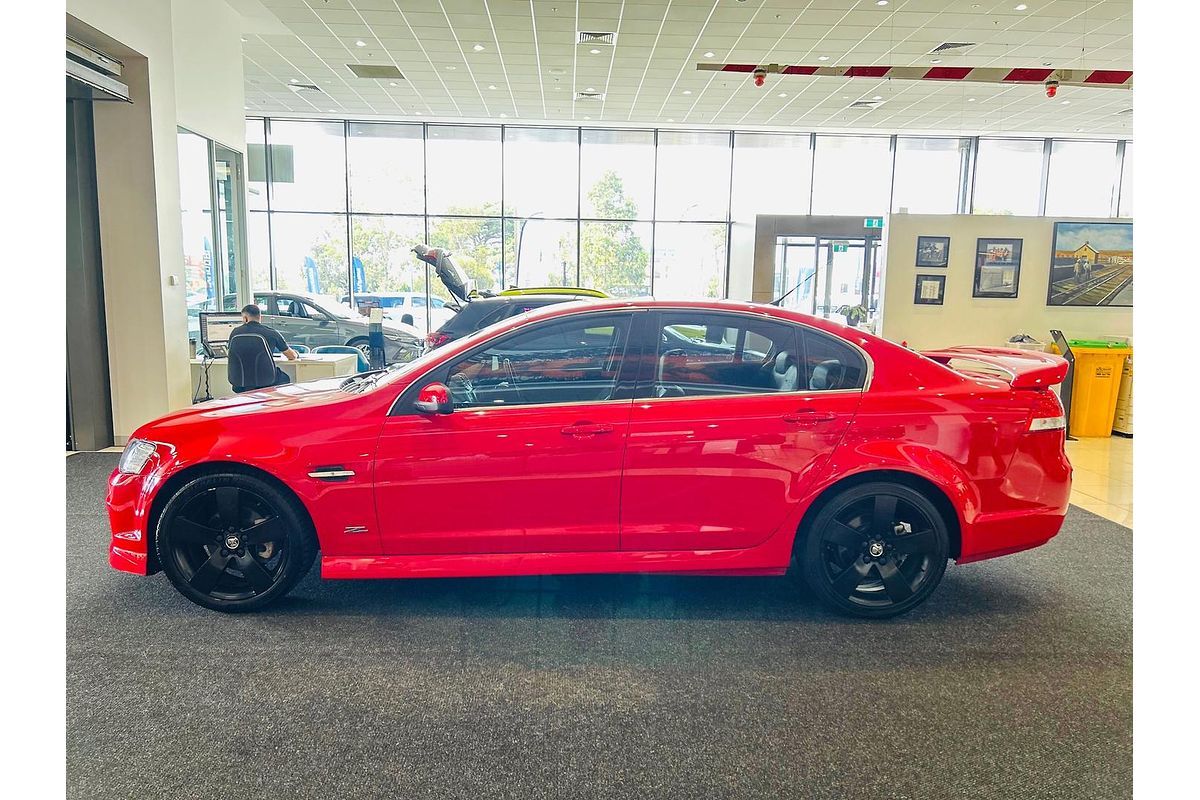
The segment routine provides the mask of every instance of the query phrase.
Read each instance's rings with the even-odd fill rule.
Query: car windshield
[[[344,381],[340,388],[345,391],[359,393],[372,390],[377,387],[389,384],[402,377],[427,366],[438,356],[442,355],[442,351],[429,351],[408,362],[390,364],[382,370],[375,370],[354,375]]]

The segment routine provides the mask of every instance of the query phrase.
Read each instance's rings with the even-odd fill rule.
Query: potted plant
[[[869,311],[864,304],[857,305],[842,305],[836,309],[836,313],[845,317],[849,326],[853,327],[857,327],[860,323],[865,322],[869,315]]]

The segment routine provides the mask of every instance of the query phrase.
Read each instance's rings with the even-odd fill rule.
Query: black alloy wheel
[[[286,594],[311,567],[316,554],[315,539],[306,518],[297,510],[295,501],[263,480],[247,475],[233,473],[204,477],[187,484],[167,502],[159,521],[156,541],[160,563],[173,584],[187,598],[207,608],[224,611],[244,611],[259,608]]]
[[[840,493],[823,506],[814,519],[804,546],[804,576],[816,594],[836,609],[863,617],[880,618],[902,614],[920,604],[932,593],[944,574],[950,546],[946,523],[937,507],[923,494],[903,484],[879,482],[857,486]]]
[[[360,351],[369,362],[371,357],[371,349],[368,338],[356,338],[348,342],[349,346],[354,347]]]

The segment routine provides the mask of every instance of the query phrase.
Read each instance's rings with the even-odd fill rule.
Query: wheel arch
[[[962,520],[952,500],[943,487],[927,477],[907,470],[890,468],[880,468],[861,471],[844,477],[825,487],[808,506],[803,515],[796,532],[795,546],[800,546],[806,539],[812,521],[820,511],[834,496],[852,487],[868,483],[883,481],[901,484],[920,492],[935,505],[946,523],[949,535],[950,556],[957,559],[962,551]]]
[[[310,534],[316,537],[315,525],[307,507],[294,490],[283,481],[265,469],[236,461],[205,461],[186,466],[170,475],[154,494],[147,517],[146,541],[147,547],[147,573],[152,574],[161,570],[161,566],[158,562],[156,541],[158,521],[166,504],[182,487],[194,480],[210,475],[224,473],[234,473],[261,479],[281,492],[286,498],[290,499],[303,520],[308,524]]]

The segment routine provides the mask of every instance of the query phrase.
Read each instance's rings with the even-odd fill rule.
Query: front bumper
[[[115,569],[141,575],[148,575],[157,570],[153,567],[148,545],[149,537],[148,525],[152,499],[151,489],[157,479],[149,464],[144,475],[127,475],[115,471],[109,478],[106,504],[111,532],[109,551],[109,565]]]

